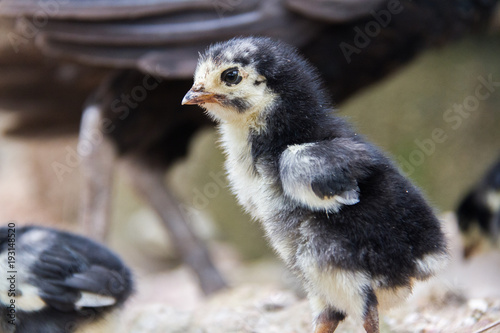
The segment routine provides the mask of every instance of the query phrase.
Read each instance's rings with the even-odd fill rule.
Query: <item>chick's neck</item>
[[[277,99],[271,109],[267,112],[264,127],[258,131],[250,131],[250,138],[252,157],[256,159],[263,155],[269,155],[274,156],[278,155],[290,145],[301,144],[311,142],[316,142],[341,137],[349,136],[350,131],[348,125],[341,119],[332,115],[332,111],[328,104],[317,100],[314,95],[297,93],[293,95],[283,96]]]

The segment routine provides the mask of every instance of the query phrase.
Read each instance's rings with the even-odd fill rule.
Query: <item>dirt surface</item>
[[[233,285],[231,289],[204,300],[189,273],[183,268],[138,278],[138,291],[123,313],[125,326],[121,332],[138,333],[236,333],[307,333],[312,331],[312,320],[308,303],[302,296],[300,290],[279,262],[271,260],[257,262],[251,265],[240,263],[236,257],[231,257],[231,248],[220,248],[215,251],[219,264]],[[426,332],[430,333],[445,332],[453,333],[500,332],[500,325],[486,329],[500,319],[500,252],[491,251],[479,254],[467,261],[461,259],[461,245],[453,214],[444,214],[443,219],[450,242],[451,257],[448,267],[436,277],[415,287],[413,294],[405,303],[381,315],[381,332],[399,332],[403,333]],[[340,332],[351,333],[364,332],[361,324],[353,322],[349,318],[336,329]]]

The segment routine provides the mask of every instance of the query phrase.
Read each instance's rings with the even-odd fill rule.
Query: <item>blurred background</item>
[[[387,151],[416,184],[420,186],[437,209],[442,212],[455,209],[463,195],[497,158],[500,153],[500,86],[495,87],[486,99],[464,107],[464,103],[471,103],[478,87],[486,81],[500,82],[500,40],[496,33],[469,37],[441,48],[426,51],[407,66],[337,106],[338,113],[348,119],[358,131]],[[79,206],[79,168],[58,171],[53,162],[65,163],[68,152],[76,151],[78,118],[79,114],[74,112],[52,119],[46,114],[33,114],[27,119],[37,125],[33,134],[21,137],[16,135],[16,121],[22,112],[4,109],[0,113],[0,123],[2,134],[0,148],[0,172],[1,220],[14,220],[75,225]],[[214,129],[206,129],[199,133],[191,144],[189,156],[169,171],[166,177],[186,205],[185,209],[204,222],[199,223],[203,232],[215,234],[218,239],[233,244],[246,259],[255,259],[270,253],[256,223],[249,222],[249,217],[243,214],[226,187],[220,186],[210,175],[217,174],[223,179],[223,156],[216,143],[217,135]],[[146,214],[151,220],[155,218],[122,181],[118,181],[114,189],[113,224],[124,226],[138,214]],[[59,75],[71,78],[72,72],[87,71],[88,82],[78,82],[90,91],[107,69],[83,68],[70,62],[60,69]],[[2,56],[11,52],[6,35],[8,31],[4,23],[1,36]],[[83,100],[71,101],[71,96],[65,95],[53,103],[83,104]],[[43,134],[51,131],[58,134],[47,139]],[[22,99],[23,105],[30,105],[29,95]],[[432,133],[439,128],[438,143]],[[26,46],[25,52],[38,52]],[[57,172],[64,174],[60,182]],[[51,64],[53,59],[40,60]],[[481,88],[480,93],[488,92],[487,88]],[[461,106],[462,112],[457,110],[457,105]],[[25,133],[30,127],[23,127]]]
[[[422,53],[406,66],[337,105],[338,114],[348,119],[358,131],[386,151],[401,168],[423,191],[439,213],[453,212],[461,199],[500,155],[500,20],[498,10],[491,29]],[[31,43],[21,44],[21,52],[14,52],[9,34],[13,29],[12,21],[0,21],[0,97],[2,108],[0,112],[0,222],[5,223],[14,220],[20,225],[33,223],[53,226],[67,230],[78,230],[78,213],[80,205],[81,172],[79,162],[71,160],[77,145],[77,132],[80,114],[71,110],[80,109],[84,102],[82,91],[91,92],[111,70],[101,66],[86,66],[75,62],[45,56]],[[189,146],[189,154],[167,171],[165,180],[175,192],[196,233],[209,243],[218,264],[232,285],[245,281],[259,282],[275,279],[286,285],[294,285],[266,243],[259,225],[242,212],[228,188],[223,169],[223,155],[217,144],[218,137],[214,128],[206,128],[196,134]],[[116,180],[113,186],[112,227],[108,244],[122,256],[143,277],[178,268],[179,263],[169,245],[168,234],[151,208],[131,189],[118,165],[115,169]],[[183,304],[186,309],[192,308],[201,296],[195,286],[187,286],[171,297],[171,304]],[[30,103],[67,105],[68,113],[55,115],[35,113]],[[57,100],[44,100],[44,82],[62,91]],[[153,278],[177,282],[192,278],[185,272],[178,270],[175,277],[160,275]],[[29,95],[19,97],[19,88],[27,83],[40,82],[39,87]],[[39,65],[58,70],[33,74],[26,62],[35,67]],[[73,165],[60,173],[59,163],[68,165],[68,158]],[[21,64],[27,67],[19,75]],[[77,88],[78,94],[71,94]]]

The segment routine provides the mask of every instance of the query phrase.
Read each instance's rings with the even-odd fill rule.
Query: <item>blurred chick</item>
[[[7,333],[11,332],[22,333],[82,333],[113,332],[111,314],[125,302],[132,290],[132,278],[129,270],[116,255],[106,248],[86,238],[65,232],[34,226],[16,228],[14,232],[5,227],[0,229],[0,263],[2,274],[0,282],[0,307],[2,314],[0,321],[0,331]]]
[[[227,155],[226,167],[232,187],[239,201],[252,216],[261,222],[274,249],[303,282],[313,309],[316,333],[331,333],[348,314],[363,323],[368,333],[379,332],[378,305],[388,305],[410,293],[414,280],[425,280],[442,266],[447,257],[445,241],[439,222],[417,188],[401,175],[388,158],[357,134],[341,119],[332,114],[332,109],[315,69],[290,46],[267,38],[248,37],[235,39],[211,46],[200,58],[195,74],[193,86],[183,99],[182,104],[199,104],[218,122],[222,145]]]
[[[498,246],[500,235],[500,158],[486,173],[484,177],[470,191],[462,200],[457,209],[457,215],[459,228],[463,236],[464,248],[464,257],[467,258],[484,247],[488,247],[489,245]]]

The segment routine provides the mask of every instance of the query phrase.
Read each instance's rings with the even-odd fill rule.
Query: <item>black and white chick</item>
[[[424,280],[441,268],[447,257],[445,239],[439,221],[420,193],[377,148],[355,133],[345,121],[334,115],[316,70],[290,46],[267,38],[249,37],[234,39],[210,46],[200,57],[194,77],[194,84],[184,97],[182,104],[199,104],[218,122],[222,145],[227,155],[226,166],[231,186],[239,201],[252,216],[261,222],[271,244],[283,260],[302,280],[312,307],[316,333],[331,333],[346,316],[353,316],[371,333],[379,332],[378,306],[386,305],[409,294],[414,280]]]
[[[20,333],[104,333],[115,331],[111,326],[117,321],[112,317],[132,292],[132,278],[129,270],[116,255],[106,248],[86,238],[69,233],[36,226],[13,228],[0,228],[0,264],[2,275],[0,279],[0,331],[7,333],[13,332]]]
[[[467,258],[484,248],[495,247],[499,247],[500,241],[500,159],[497,160],[485,174],[483,178],[477,183],[462,200],[457,209],[457,216],[459,228],[461,232],[464,245],[464,257]]]

